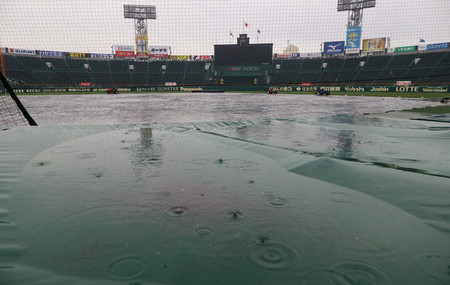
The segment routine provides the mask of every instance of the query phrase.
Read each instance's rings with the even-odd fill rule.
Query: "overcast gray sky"
[[[288,42],[299,47],[301,52],[320,52],[320,42],[345,40],[348,12],[337,12],[337,0],[165,0],[1,0],[0,11],[0,45],[7,47],[75,52],[88,52],[111,53],[111,45],[134,45],[134,21],[123,17],[123,4],[133,4],[156,5],[157,20],[148,20],[149,45],[164,45],[171,46],[173,54],[189,54],[194,55],[213,54],[213,44],[235,43],[235,38],[230,38],[230,31],[236,36],[243,31],[249,35],[251,43],[274,43],[274,52],[281,53],[286,47]],[[391,37],[391,47],[417,45],[421,37],[428,43],[450,42],[450,0],[377,0],[376,7],[364,10],[362,29],[362,39],[385,37]],[[243,21],[248,22],[248,27],[243,27]],[[257,34],[258,28],[262,33]]]

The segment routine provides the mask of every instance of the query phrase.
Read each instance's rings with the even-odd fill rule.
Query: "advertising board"
[[[213,56],[211,55],[196,55],[192,56],[192,59],[195,60],[212,60],[213,58]]]
[[[38,50],[36,51],[37,55],[43,56],[58,57],[64,57],[66,53],[65,52],[53,51]]]
[[[367,39],[363,40],[363,44],[362,49],[363,52],[375,52],[384,51],[386,47],[386,38],[377,38],[373,39]]]
[[[70,52],[69,55],[69,57],[74,58],[85,58],[90,57],[90,54],[84,53],[80,53]]]
[[[417,46],[406,46],[404,47],[399,47],[395,48],[394,53],[401,52],[410,52],[415,51],[417,50]]]
[[[324,42],[324,46],[323,53],[326,54],[343,54],[344,52],[345,41],[335,41],[333,42]]]
[[[170,47],[168,46],[149,46],[149,51],[150,57],[163,58],[168,58],[169,56],[170,51]]]
[[[31,55],[36,55],[36,51],[34,50],[18,49],[10,48],[8,49],[9,53],[14,54]]]
[[[189,55],[171,55],[170,58],[172,60],[184,61],[192,59],[191,58],[191,56]]]
[[[360,47],[361,27],[352,27],[347,29],[347,36],[346,53],[359,53],[360,49]]]
[[[449,43],[447,42],[448,43],[443,43],[429,44],[427,45],[426,50],[433,50],[444,49],[448,49],[449,47]]]
[[[147,35],[136,35],[136,56],[139,57],[148,57],[148,39]]]
[[[114,45],[113,48],[114,53],[116,57],[134,57],[135,55],[135,50],[134,46],[130,45]]]
[[[112,54],[104,54],[94,53],[89,54],[91,55],[91,58],[97,58],[106,59],[110,59],[114,58],[114,55]]]

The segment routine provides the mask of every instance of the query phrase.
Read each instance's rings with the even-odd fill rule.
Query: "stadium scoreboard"
[[[215,65],[253,65],[272,64],[272,55],[273,45],[272,43],[260,44],[249,44],[248,38],[244,35],[240,35],[240,37],[238,40],[238,44],[218,45],[214,45],[214,55]]]

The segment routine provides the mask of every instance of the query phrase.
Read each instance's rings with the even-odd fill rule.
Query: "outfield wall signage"
[[[2,48],[4,47],[0,48],[1,53],[6,53],[7,52],[7,48]]]
[[[316,58],[321,57],[322,54],[320,53],[301,53],[298,55],[302,58]]]
[[[412,82],[410,81],[397,81],[396,85],[401,86],[407,86],[412,84]]]
[[[417,46],[406,46],[404,47],[399,47],[395,48],[394,53],[401,52],[410,52],[415,51],[417,50]]]
[[[148,57],[148,38],[146,34],[142,34],[144,35],[136,35],[136,39],[135,37],[136,43],[136,57],[142,58],[143,57]]]
[[[36,51],[34,50],[19,49],[9,48],[9,53],[14,54],[31,55],[36,55]]]
[[[359,53],[360,49],[361,39],[360,41],[361,35],[361,27],[353,27],[347,29],[347,36],[346,53]]]
[[[420,92],[429,93],[450,93],[450,88],[447,86],[433,86],[429,87],[415,86],[341,86],[324,86],[316,85],[310,86],[290,85],[284,86],[268,86],[276,90],[288,92],[307,92],[312,94],[318,89],[326,89],[332,92],[365,92],[369,93],[374,92],[387,92],[410,93],[416,93]],[[81,87],[53,88],[15,88],[15,92],[18,94],[37,93],[54,93],[77,92],[107,93],[106,92],[108,88],[100,88],[89,86],[79,86]],[[197,86],[188,87],[176,86],[159,86],[149,87],[144,87],[117,88],[119,92],[192,92],[205,90],[209,87]],[[265,92],[265,86],[232,86],[220,85],[225,91],[234,90],[258,91]],[[0,87],[0,93],[5,93],[5,89]],[[89,81],[79,85],[88,85]],[[214,90],[217,86],[210,87]]]
[[[112,54],[102,54],[96,53],[92,53],[90,54],[91,58],[107,59],[113,59],[114,57],[114,55]]]
[[[88,53],[79,53],[71,52],[70,54],[69,52],[69,57],[74,58],[85,58],[90,57],[90,54]]]
[[[323,53],[326,54],[343,54],[344,52],[345,41],[336,41],[334,42],[324,42],[324,48]]]
[[[213,58],[213,56],[209,55],[196,55],[192,56],[192,59],[195,60],[212,60]]]
[[[375,52],[384,51],[386,47],[386,38],[377,38],[373,39],[369,39],[363,40],[363,44],[362,49],[363,52]]]
[[[189,55],[171,55],[170,58],[171,60],[186,61],[191,59],[191,56]]]
[[[429,93],[447,93],[449,92],[449,88],[437,87],[423,87],[422,90],[422,92]]]
[[[275,54],[275,58],[278,59],[292,59],[292,58],[291,54]]]
[[[300,53],[293,53],[289,54],[275,54],[275,59],[296,59],[300,58]]]
[[[436,44],[428,44],[426,48],[426,50],[433,50],[444,49],[448,49],[449,47],[449,43],[438,43]]]
[[[36,51],[37,55],[42,56],[59,57],[64,57],[66,53],[64,52],[52,51],[38,50]]]
[[[170,51],[170,47],[168,46],[149,46],[149,51],[150,57],[159,58],[168,58],[169,56]]]
[[[114,55],[117,57],[134,57],[135,55],[134,46],[130,45],[114,45],[113,47]]]

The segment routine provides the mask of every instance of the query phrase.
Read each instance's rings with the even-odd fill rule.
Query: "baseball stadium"
[[[372,285],[377,284],[448,285],[450,272],[450,197],[448,193],[450,182],[450,2],[438,0],[227,0],[223,1],[197,0],[2,0],[0,14],[0,284],[115,284],[138,285],[201,284]]]

